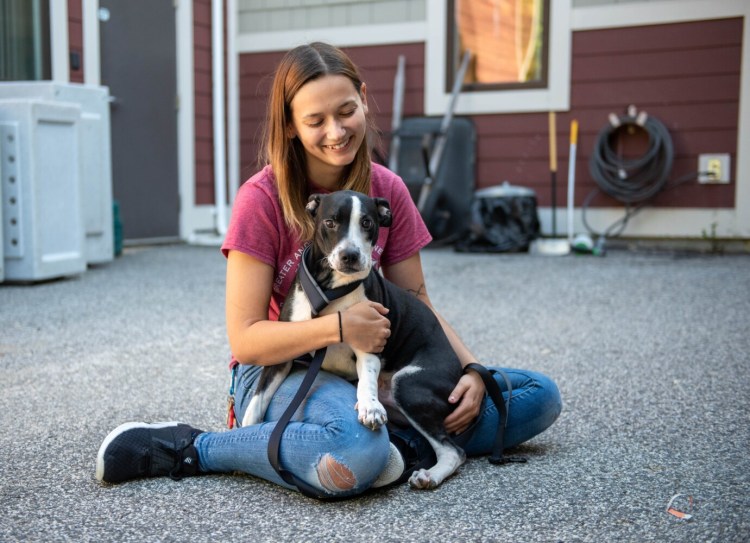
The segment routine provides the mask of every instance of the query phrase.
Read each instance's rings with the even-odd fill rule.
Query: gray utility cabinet
[[[2,180],[4,267],[4,280],[23,281],[37,281],[81,273],[86,270],[85,241],[81,203],[81,157],[79,127],[81,111],[76,105],[25,99],[21,100],[0,100],[0,160],[2,164]]]
[[[99,264],[109,262],[114,258],[109,93],[107,87],[36,81],[0,83],[0,128],[3,132],[0,189],[3,201],[0,224],[4,255],[0,253],[5,280],[33,281],[85,271],[86,264]],[[82,230],[83,244],[80,257],[84,260],[83,271],[72,249],[73,232],[67,230],[75,224]],[[15,200],[8,194],[15,191],[24,197]],[[15,165],[9,160],[10,152],[18,161]],[[17,170],[13,176],[9,172],[9,168]]]
[[[79,148],[81,153],[80,162],[80,195],[83,226],[85,230],[85,259],[88,264],[99,264],[109,262],[114,258],[113,215],[111,159],[110,114],[109,91],[107,87],[69,83],[65,84],[46,81],[32,82],[14,82],[0,83],[0,100],[33,100],[76,105],[80,111],[78,125]],[[43,154],[34,158],[44,159]]]

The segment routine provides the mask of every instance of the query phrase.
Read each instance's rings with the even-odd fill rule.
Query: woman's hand
[[[444,421],[446,429],[449,433],[453,433],[457,434],[465,431],[479,414],[483,402],[485,391],[485,387],[480,375],[473,371],[470,371],[461,377],[457,385],[449,397],[450,404],[458,404],[455,409]]]
[[[342,330],[344,342],[356,349],[370,353],[377,353],[382,352],[391,333],[390,328],[390,321],[385,316],[390,311],[381,304],[373,301],[364,301],[356,304],[342,313]]]

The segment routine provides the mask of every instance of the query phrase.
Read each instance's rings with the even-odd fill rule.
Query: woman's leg
[[[540,434],[554,423],[563,408],[558,387],[551,379],[540,373],[523,370],[495,368],[500,369],[509,377],[513,389],[510,402],[509,413],[504,439],[505,448],[512,448]],[[499,422],[499,414],[495,405],[489,397],[485,397],[484,405],[476,422],[472,429],[473,433],[463,447],[469,456],[490,454]],[[500,374],[493,375],[500,386],[506,401],[508,397],[507,387],[503,378]]]
[[[359,423],[354,406],[356,402],[356,389],[352,384],[327,372],[319,372],[310,392],[283,433],[280,449],[280,460],[284,468],[311,485],[333,495],[357,494],[370,487],[386,464],[390,449],[387,432],[382,428],[374,432]],[[305,374],[306,369],[296,365],[274,396],[263,423],[225,432],[200,434],[195,441],[201,470],[208,472],[224,472],[241,471],[289,487],[273,469],[267,457],[268,442],[278,420],[295,394]],[[235,408],[237,419],[241,421],[257,384],[260,367],[242,367],[238,373]]]
[[[542,374],[530,371],[510,369],[501,369],[509,377],[513,389],[508,420],[504,437],[505,448],[514,447],[536,436],[552,425],[561,412],[562,404],[558,388],[552,380]],[[468,456],[486,455],[491,452],[499,422],[499,416],[495,403],[486,395],[478,418],[468,431],[469,439],[461,444]],[[412,427],[406,428],[391,429],[391,440],[397,443],[408,465],[429,461],[434,454],[428,442]],[[506,400],[508,396],[507,387],[502,376],[496,373],[494,376],[500,387]]]

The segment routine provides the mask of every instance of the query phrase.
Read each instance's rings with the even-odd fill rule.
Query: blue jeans
[[[359,423],[355,409],[356,389],[353,383],[321,370],[310,392],[283,433],[280,450],[280,460],[284,467],[309,484],[333,496],[356,495],[369,488],[386,465],[390,448],[387,430],[383,428],[373,431]],[[275,425],[301,384],[306,368],[296,365],[273,397],[263,423],[223,432],[200,434],[195,441],[201,471],[219,473],[241,471],[290,488],[273,469],[267,457],[268,442]],[[555,383],[544,375],[529,371],[503,369],[512,382],[513,390],[504,446],[510,448],[530,439],[548,428],[559,416],[562,406],[560,395]],[[488,454],[492,448],[499,418],[495,404],[486,396],[484,405],[474,426],[473,436],[462,446],[469,456]],[[235,389],[235,410],[237,419],[241,421],[257,383],[261,368],[256,366],[240,366]],[[425,440],[413,428],[398,433],[424,448]],[[504,379],[497,375],[501,389],[505,389]]]

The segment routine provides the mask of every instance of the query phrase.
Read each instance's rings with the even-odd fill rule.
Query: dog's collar
[[[325,290],[321,289],[311,272],[308,264],[311,254],[311,249],[312,245],[310,244],[303,250],[302,261],[298,271],[298,276],[301,285],[311,305],[312,311],[312,315],[315,317],[333,301],[348,294],[357,288],[364,281],[360,279],[337,288]]]

